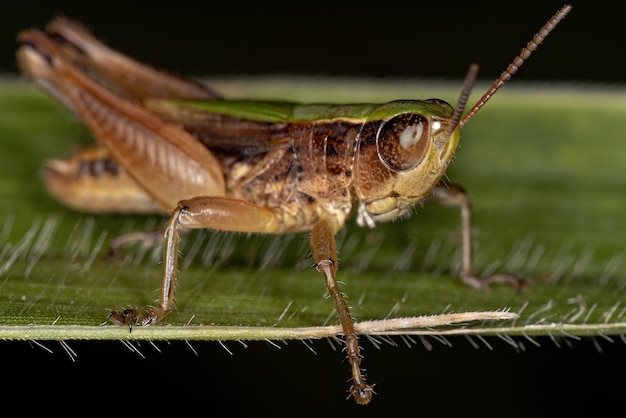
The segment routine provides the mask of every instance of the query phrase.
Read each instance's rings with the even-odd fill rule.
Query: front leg
[[[471,203],[468,195],[464,188],[459,185],[440,182],[432,191],[424,201],[425,204],[435,204],[447,206],[454,206],[460,208],[461,222],[462,253],[460,277],[464,283],[474,288],[484,290],[488,290],[492,283],[506,283],[511,285],[520,290],[528,286],[526,281],[511,274],[498,274],[486,277],[480,276],[474,271],[473,261],[474,257],[473,250],[473,238],[472,234],[473,222],[472,218],[473,214]]]

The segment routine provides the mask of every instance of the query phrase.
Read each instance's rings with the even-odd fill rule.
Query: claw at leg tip
[[[364,405],[368,404],[371,400],[374,393],[375,393],[373,389],[373,385],[364,385],[366,386],[358,390],[356,387],[352,386],[349,391],[350,395],[349,397],[353,397],[357,404]]]

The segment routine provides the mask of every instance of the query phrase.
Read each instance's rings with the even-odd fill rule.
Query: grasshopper
[[[170,215],[162,236],[164,266],[158,306],[141,311],[130,309],[110,312],[109,320],[132,330],[132,324],[151,325],[163,319],[173,309],[177,278],[178,254],[181,231],[194,228],[272,234],[309,232],[311,250],[315,265],[324,278],[344,334],[346,353],[353,381],[348,394],[359,404],[367,404],[374,394],[373,385],[366,383],[361,365],[362,358],[353,319],[336,279],[338,264],[335,236],[350,216],[355,215],[360,226],[373,227],[377,224],[407,216],[417,204],[441,204],[461,208],[462,249],[461,280],[474,288],[485,289],[495,282],[504,281],[519,285],[520,279],[507,273],[483,278],[474,272],[471,235],[472,212],[468,196],[462,187],[442,180],[459,142],[461,129],[514,73],[572,8],[568,4],[556,12],[465,116],[462,116],[479,67],[471,64],[456,108],[441,100],[401,100],[380,104],[302,104],[275,101],[225,100],[218,92],[194,80],[178,77],[134,60],[105,46],[80,24],[64,17],[55,19],[44,30],[32,29],[19,33],[18,61],[22,72],[59,99],[87,126],[98,143],[66,160],[52,160],[46,166],[45,181],[50,193],[72,208],[96,212],[159,212]]]

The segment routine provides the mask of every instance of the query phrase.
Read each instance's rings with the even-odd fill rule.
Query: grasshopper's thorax
[[[358,221],[360,225],[373,226],[375,222],[393,220],[406,214],[433,189],[442,177],[452,159],[460,137],[460,129],[456,129],[449,135],[445,132],[454,109],[449,104],[439,100],[407,101],[389,103],[379,110],[381,114],[391,113],[390,117],[382,117],[374,134],[362,136],[356,158],[354,184],[357,197],[360,203]]]
[[[279,136],[283,135],[290,140],[284,146],[254,155],[238,157],[232,162],[225,161],[225,166],[228,171],[228,188],[233,196],[245,199],[268,208],[276,209],[282,231],[294,231],[309,230],[318,219],[332,220],[338,230],[351,212],[353,201],[351,190],[353,165],[356,142],[363,127],[362,123],[347,119],[336,119],[307,122],[295,122],[287,124],[282,127],[274,126]]]

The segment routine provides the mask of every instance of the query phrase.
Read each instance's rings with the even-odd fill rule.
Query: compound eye
[[[377,137],[377,150],[380,160],[390,169],[394,171],[402,171],[410,169],[416,166],[423,158],[428,146],[430,132],[428,121],[424,116],[417,114],[404,114],[395,117],[383,123],[379,129]]]

